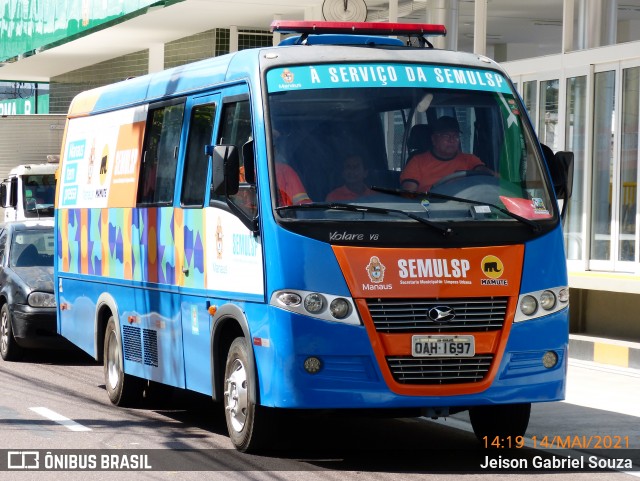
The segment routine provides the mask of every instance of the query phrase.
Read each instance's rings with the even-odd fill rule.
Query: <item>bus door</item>
[[[182,271],[180,285],[191,288],[194,293],[181,296],[181,307],[186,383],[186,388],[208,394],[212,394],[211,371],[214,360],[216,322],[228,311],[235,317],[242,317],[238,312],[246,313],[247,318],[259,316],[255,313],[264,303],[263,258],[261,240],[257,232],[257,200],[253,149],[252,145],[254,137],[247,89],[236,86],[222,92],[194,98],[186,103],[188,122],[184,160],[180,182],[179,206],[176,210],[181,218],[183,232],[176,236],[176,243],[183,247],[178,271]],[[236,176],[237,182],[232,191],[217,191],[211,188],[211,145],[234,146],[239,158]],[[216,307],[218,315],[213,317],[208,310],[211,305]],[[251,331],[247,320],[242,321],[247,333]]]
[[[186,127],[182,137],[185,144],[183,163],[178,167],[177,182],[179,187],[178,206],[174,211],[175,219],[176,269],[177,284],[182,287],[197,289],[204,289],[206,274],[205,263],[205,200],[207,196],[207,181],[209,166],[209,160],[204,148],[212,143],[214,128],[220,108],[220,94],[216,93],[187,99],[185,113]],[[180,299],[180,310],[181,316],[186,388],[204,393],[211,394],[211,374],[204,366],[209,366],[211,322],[206,303],[201,296],[182,295]]]
[[[265,298],[262,239],[258,230],[258,203],[254,147],[255,129],[252,120],[250,100],[246,87],[234,86],[223,92],[219,124],[214,136],[216,146],[233,146],[237,153],[239,160],[233,185],[217,190],[211,182],[209,194],[209,207],[206,218],[207,228],[207,287],[223,299],[233,299],[241,301],[251,301],[264,304]]]

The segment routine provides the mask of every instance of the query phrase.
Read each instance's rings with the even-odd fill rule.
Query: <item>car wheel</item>
[[[12,322],[12,316],[8,306],[5,302],[0,311],[0,354],[5,361],[15,361],[20,359],[22,355],[22,348],[17,343],[13,335]]]
[[[141,401],[145,385],[145,381],[143,379],[130,375],[124,373],[123,364],[123,354],[115,320],[112,316],[108,322],[105,332],[104,345],[104,366],[105,384],[108,396],[113,404],[120,406],[132,406],[137,404]]]
[[[265,445],[266,438],[269,432],[273,415],[268,409],[263,409],[252,401],[250,393],[252,389],[256,389],[256,378],[255,369],[248,353],[249,347],[244,337],[239,337],[232,342],[227,356],[224,379],[224,405],[226,422],[230,438],[237,450],[245,452],[255,452],[261,450]]]

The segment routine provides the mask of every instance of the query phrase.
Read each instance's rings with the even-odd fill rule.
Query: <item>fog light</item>
[[[317,293],[313,293],[306,296],[304,300],[304,306],[307,311],[313,314],[317,314],[323,310],[325,305],[325,299],[321,294]]]
[[[520,308],[523,314],[527,315],[531,315],[535,313],[537,309],[537,300],[532,296],[528,295],[523,297],[520,303]]]
[[[316,374],[320,371],[322,367],[322,363],[320,359],[316,357],[308,357],[304,362],[304,369],[310,374]]]
[[[343,298],[335,298],[330,304],[329,308],[331,313],[334,318],[339,319],[343,319],[349,315],[350,308],[349,304],[347,300]]]
[[[554,308],[556,303],[556,299],[555,295],[552,291],[546,290],[540,295],[540,303],[541,307],[545,310],[550,310]]]
[[[558,356],[555,352],[551,351],[547,351],[543,356],[542,361],[544,367],[547,368],[551,368],[555,366],[558,362]]]

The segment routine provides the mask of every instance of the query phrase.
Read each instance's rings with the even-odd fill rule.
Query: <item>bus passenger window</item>
[[[257,213],[257,205],[255,185],[247,183],[244,174],[246,162],[254,162],[254,158],[248,159],[244,159],[243,154],[243,146],[253,138],[250,110],[248,100],[225,103],[222,111],[220,131],[217,144],[233,145],[237,146],[240,157],[240,187],[238,193],[230,196],[232,202],[251,218],[255,217]],[[222,196],[218,196],[211,192],[211,200],[224,200]]]
[[[171,204],[173,200],[176,174],[177,160],[184,109],[184,104],[180,103],[150,110],[148,119],[147,134],[145,141],[145,148],[139,181],[138,196],[138,204]]]
[[[205,153],[205,146],[211,144],[213,127],[216,108],[215,104],[194,106],[191,117],[186,152],[181,197],[181,205],[187,207],[192,206],[203,207],[206,190],[206,180],[208,169],[208,157]]]

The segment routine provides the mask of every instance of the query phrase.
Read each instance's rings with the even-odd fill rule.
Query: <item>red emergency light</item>
[[[275,20],[271,23],[271,31],[281,33],[318,34],[352,34],[375,35],[401,35],[410,36],[414,35],[427,36],[446,36],[446,29],[444,25],[432,24],[397,23],[375,22],[340,22]]]

